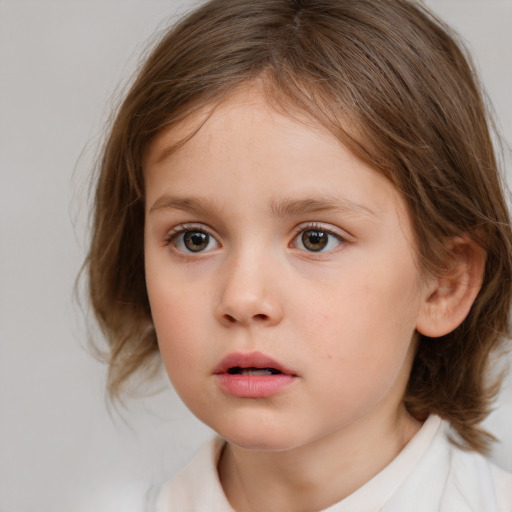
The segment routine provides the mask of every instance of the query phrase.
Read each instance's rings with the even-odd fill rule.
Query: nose
[[[241,256],[233,260],[225,262],[225,268],[220,270],[221,288],[220,298],[216,307],[215,315],[218,321],[225,326],[231,326],[235,325],[248,326],[256,325],[269,326],[277,325],[283,317],[283,310],[282,303],[278,296],[275,265],[253,253],[252,255]]]

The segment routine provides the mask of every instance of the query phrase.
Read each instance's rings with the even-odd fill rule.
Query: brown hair
[[[512,237],[489,130],[487,112],[471,60],[451,30],[422,7],[406,0],[212,0],[193,12],[165,35],[143,66],[115,118],[101,161],[95,200],[91,247],[87,262],[90,297],[96,317],[109,343],[109,394],[118,398],[130,376],[145,371],[150,373],[159,365],[158,348],[145,286],[143,244],[144,204],[143,155],[155,135],[205,106],[212,106],[244,84],[260,81],[271,105],[283,112],[305,114],[324,125],[363,160],[388,177],[405,197],[415,230],[418,255],[424,271],[440,273],[447,258],[447,239],[463,234],[471,237],[488,253],[482,288],[467,318],[457,329],[440,339],[420,338],[404,401],[410,413],[419,420],[434,412],[449,420],[466,446],[484,452],[491,438],[478,425],[486,417],[497,386],[488,385],[489,358],[507,333],[511,293]]]

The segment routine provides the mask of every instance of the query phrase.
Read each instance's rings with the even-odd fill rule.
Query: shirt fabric
[[[341,501],[327,508],[323,512],[424,512],[512,512],[512,474],[499,469],[477,453],[460,449],[449,441],[450,426],[435,415],[431,415],[413,438],[389,465],[356,491]],[[162,487],[157,500],[156,512],[234,512],[223,492],[217,473],[217,464],[225,442],[217,436],[204,446],[191,463]]]

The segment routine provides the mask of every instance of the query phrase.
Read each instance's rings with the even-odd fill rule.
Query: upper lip
[[[268,368],[277,370],[284,374],[295,375],[295,373],[277,361],[262,353],[258,352],[242,353],[238,352],[229,354],[221,360],[214,370],[214,374],[221,374],[226,373],[231,368],[239,367],[240,368]]]

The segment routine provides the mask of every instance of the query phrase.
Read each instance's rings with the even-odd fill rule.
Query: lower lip
[[[295,376],[287,374],[265,375],[235,375],[224,373],[217,375],[220,388],[224,392],[235,397],[244,398],[267,398],[276,394],[294,382]]]

